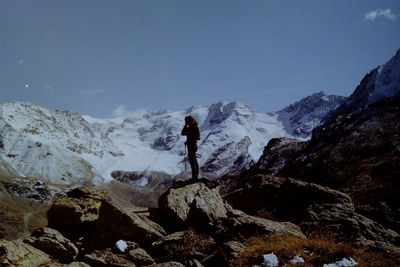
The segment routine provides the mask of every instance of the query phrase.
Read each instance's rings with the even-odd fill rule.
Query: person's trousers
[[[196,147],[192,147],[188,146],[188,155],[189,161],[192,171],[192,178],[194,179],[198,179],[199,172],[199,168],[197,160],[196,155],[197,148]]]

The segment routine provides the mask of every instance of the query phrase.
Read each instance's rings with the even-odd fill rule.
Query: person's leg
[[[196,153],[194,153],[194,158],[195,174],[195,179],[198,179],[199,171],[199,167],[196,155]]]
[[[196,155],[196,149],[193,149],[188,147],[188,152],[189,162],[191,167],[192,173],[192,177],[193,179],[197,179],[198,177],[199,169],[197,160]]]

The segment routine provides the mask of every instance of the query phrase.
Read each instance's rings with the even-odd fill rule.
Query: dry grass
[[[240,255],[239,259],[236,261],[235,266],[253,266],[262,262],[262,255],[270,253],[274,253],[278,257],[280,266],[293,266],[300,267],[323,266],[323,264],[333,263],[344,258],[348,258],[352,257],[358,263],[357,267],[391,267],[398,266],[398,262],[394,259],[389,258],[381,254],[370,252],[365,248],[357,248],[349,244],[335,242],[326,237],[317,237],[307,240],[301,239],[297,237],[284,235],[271,235],[263,238],[259,237],[249,238],[244,244],[246,248]],[[301,256],[305,261],[305,263],[291,264],[290,261],[297,255]]]
[[[168,245],[167,248],[163,252],[163,254],[156,258],[157,262],[176,261],[183,263],[189,263],[191,259],[196,259],[200,260],[215,251],[215,243],[213,239],[207,235],[196,233],[194,230],[190,229],[185,231],[185,234],[183,239],[173,244]]]

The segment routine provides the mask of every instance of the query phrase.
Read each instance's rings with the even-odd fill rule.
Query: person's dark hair
[[[192,123],[196,125],[197,125],[197,123],[193,116],[189,115],[185,117],[185,122],[188,123]]]

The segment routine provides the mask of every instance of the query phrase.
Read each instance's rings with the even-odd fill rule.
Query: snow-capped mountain
[[[112,179],[111,174],[114,170],[143,172],[150,171],[159,171],[171,174],[178,174],[191,167],[185,166],[185,138],[180,135],[184,116],[191,114],[196,118],[200,126],[201,138],[199,143],[198,158],[203,176],[213,177],[232,171],[238,171],[248,168],[251,163],[259,158],[268,140],[274,137],[297,137],[308,138],[312,130],[321,120],[325,114],[338,106],[342,98],[317,93],[298,102],[278,112],[266,113],[258,112],[243,104],[236,102],[227,103],[219,102],[208,107],[194,106],[184,111],[163,111],[149,112],[139,119],[120,118],[110,119],[98,119],[68,111],[60,111],[27,103],[16,102],[0,104],[0,158],[4,164],[0,164],[0,169],[14,170],[21,176],[40,177],[57,184],[68,184],[92,182],[98,183]]]
[[[347,104],[353,106],[353,108],[359,108],[359,107],[374,103],[378,101],[383,98],[391,97],[400,94],[400,48],[396,53],[387,63],[376,68],[366,75],[354,92],[348,99]]]
[[[285,128],[285,131],[296,137],[308,138],[312,130],[319,125],[324,118],[333,110],[334,110],[344,103],[346,97],[334,95],[328,95],[323,92],[319,92],[300,100],[278,112],[278,118],[283,124]]]

